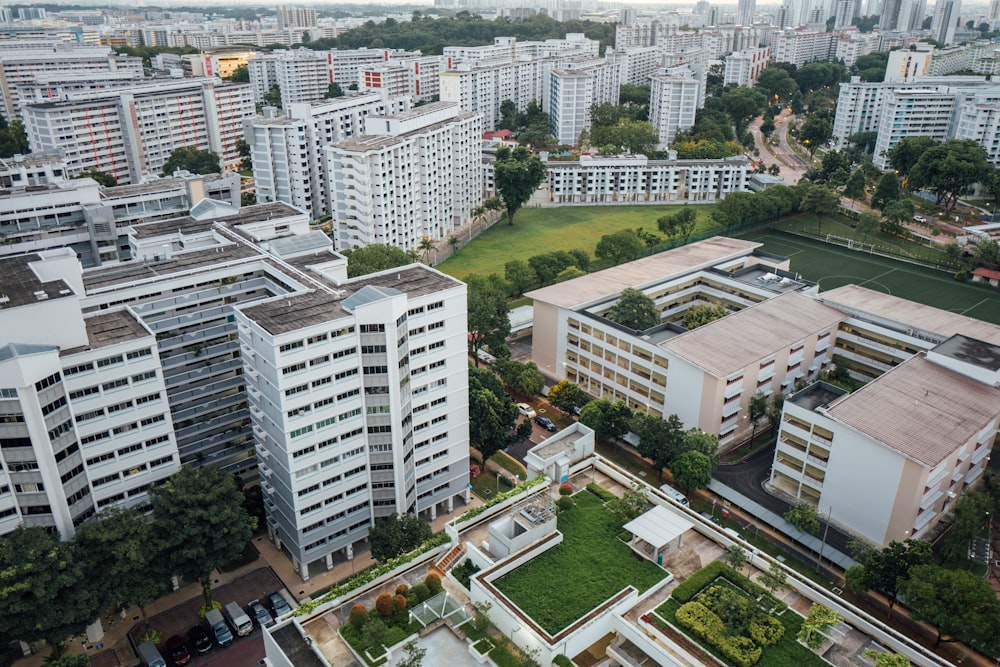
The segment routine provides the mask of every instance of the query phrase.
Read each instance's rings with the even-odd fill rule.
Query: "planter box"
[[[469,653],[481,664],[485,664],[489,659],[489,653],[494,647],[493,642],[487,638],[483,638],[473,644],[469,644]]]

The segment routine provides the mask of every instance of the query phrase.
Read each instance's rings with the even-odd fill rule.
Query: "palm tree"
[[[472,232],[475,225],[480,219],[486,215],[488,209],[484,205],[479,205],[472,209],[471,213],[472,217],[472,223],[469,228],[469,242],[472,238]]]
[[[418,247],[422,252],[423,259],[421,260],[427,265],[427,258],[429,251],[436,250],[436,246],[433,240],[426,236],[421,238],[422,239]]]
[[[453,235],[449,237],[447,243],[451,250],[453,255],[458,249],[460,244],[460,240],[457,235]]]
[[[417,248],[411,248],[406,251],[406,253],[412,262],[416,262],[419,261],[421,253]]]

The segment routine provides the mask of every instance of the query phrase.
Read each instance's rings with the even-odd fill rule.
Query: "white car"
[[[520,413],[530,419],[534,418],[536,416],[536,412],[534,410],[529,404],[525,403],[518,403],[517,407]]]

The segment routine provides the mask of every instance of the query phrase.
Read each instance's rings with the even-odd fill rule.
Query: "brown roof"
[[[797,292],[790,292],[747,308],[663,342],[659,346],[717,377],[726,377],[807,337],[837,325],[845,316],[841,313]]]
[[[535,300],[567,308],[576,308],[616,296],[626,288],[639,288],[660,282],[672,276],[710,267],[731,258],[747,255],[763,244],[743,240],[717,236],[586,275],[570,280],[529,292],[525,295]]]
[[[972,338],[995,344],[1000,344],[1000,327],[980,320],[855,285],[846,285],[839,288],[822,292],[818,299],[835,307],[842,306],[930,332],[940,334],[943,340],[959,333]]]
[[[962,444],[972,438],[1000,414],[1000,390],[927,360],[924,354],[920,353],[856,391],[835,402],[827,412],[830,416],[912,459],[931,467],[935,466]]]

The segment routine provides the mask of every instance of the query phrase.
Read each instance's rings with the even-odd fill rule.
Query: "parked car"
[[[188,633],[188,639],[191,645],[198,654],[203,654],[209,652],[212,648],[212,642],[208,633],[204,627],[200,624],[191,628]]]
[[[272,627],[276,622],[270,613],[259,600],[252,600],[248,605],[248,609],[253,619],[262,627]]]
[[[919,215],[915,215],[914,218],[915,221],[921,223],[925,223],[927,222],[927,218],[925,216]]]
[[[224,647],[232,644],[235,639],[230,628],[224,618],[221,612],[217,609],[211,609],[205,613],[205,620],[210,626],[217,644]]]
[[[555,432],[558,430],[556,425],[550,418],[543,416],[539,415],[534,417],[534,421],[539,425],[547,431],[551,432]]]
[[[279,618],[283,615],[291,612],[291,609],[284,597],[278,592],[272,592],[267,597],[268,606],[270,607],[275,619]]]
[[[519,413],[525,416],[530,419],[536,418],[536,413],[530,405],[526,403],[518,403],[517,406]]]
[[[190,661],[192,657],[184,640],[181,636],[176,635],[169,638],[166,643],[166,650],[175,666],[179,667],[185,665]]]

